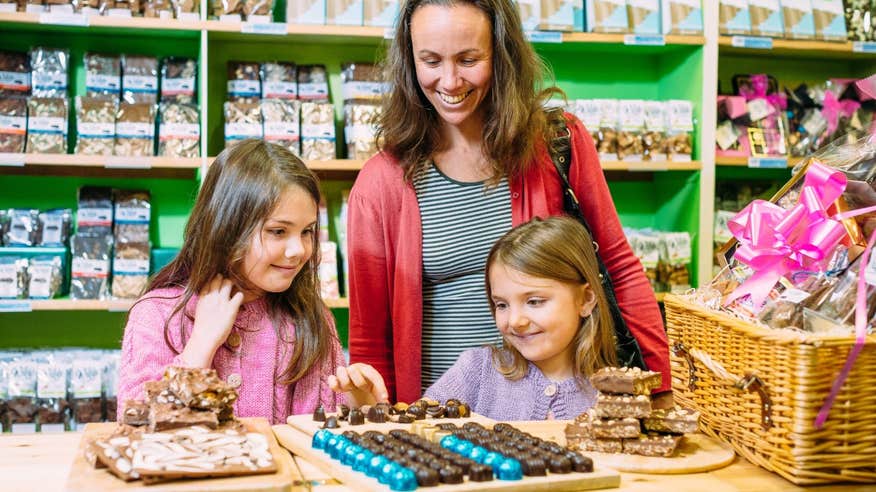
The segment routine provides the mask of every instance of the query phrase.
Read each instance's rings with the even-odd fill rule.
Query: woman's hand
[[[218,274],[200,293],[195,313],[194,325],[191,337],[181,355],[183,359],[192,367],[210,367],[216,351],[225,341],[230,333],[244,297],[242,292],[233,293],[234,283]]]
[[[347,393],[349,402],[352,406],[371,405],[380,402],[388,402],[388,393],[383,379],[377,370],[370,365],[362,363],[356,363],[346,367],[338,367],[335,374],[328,377],[328,382],[332,390],[338,393]]]

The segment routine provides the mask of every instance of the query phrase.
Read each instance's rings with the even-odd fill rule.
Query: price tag
[[[39,23],[44,24],[64,25],[71,26],[88,26],[89,24],[88,16],[82,14],[64,13],[44,13],[39,15]]]
[[[788,161],[786,157],[748,157],[748,168],[767,168],[782,169],[788,167]]]
[[[876,42],[868,41],[858,41],[853,43],[852,51],[859,53],[876,53]]]
[[[284,23],[259,23],[245,22],[241,24],[241,32],[245,33],[273,35],[287,35],[287,25]]]
[[[0,166],[23,167],[25,164],[25,159],[24,154],[20,153],[0,153]]]
[[[627,45],[652,46],[665,46],[665,36],[657,34],[628,34],[624,36],[624,44]]]
[[[32,306],[31,301],[27,300],[0,300],[0,312],[32,312]]]
[[[563,43],[562,32],[554,31],[527,31],[526,36],[529,41],[535,43],[555,43],[553,44]]]
[[[153,158],[139,156],[135,157],[115,156],[107,156],[105,163],[105,168],[110,169],[151,169]]]
[[[740,36],[733,36],[731,42],[733,47],[770,50],[773,48],[773,42],[772,38],[764,37]]]

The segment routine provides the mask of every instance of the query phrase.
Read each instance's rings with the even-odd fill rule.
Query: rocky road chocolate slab
[[[642,435],[637,438],[631,439],[623,439],[623,452],[629,454],[636,454],[646,456],[657,456],[668,457],[672,455],[680,442],[683,436],[650,434],[648,435]]]
[[[609,438],[631,438],[638,437],[641,432],[641,426],[638,419],[629,417],[613,419],[614,418],[600,418],[596,412],[592,409],[577,417],[571,427],[577,426],[579,430],[573,431],[584,437]]]
[[[567,445],[570,449],[587,452],[612,453],[621,453],[624,451],[621,439],[601,439],[586,437],[575,437],[573,438],[567,438]]]
[[[652,410],[650,397],[643,395],[616,395],[599,393],[597,397],[597,403],[593,410],[599,417],[606,418],[644,418],[650,416]]]
[[[695,433],[698,429],[699,412],[688,409],[676,407],[671,409],[655,409],[649,417],[643,419],[642,423],[645,429],[650,431],[679,434],[690,433]]]
[[[644,371],[636,367],[632,368],[624,367],[607,367],[601,369],[590,377],[591,384],[598,390],[602,392],[617,394],[649,395],[653,389],[657,388],[661,385],[662,377],[661,373],[650,371]]]
[[[149,428],[150,432],[155,432],[192,426],[203,426],[214,430],[218,425],[218,419],[215,411],[205,410],[197,410],[189,408],[177,408],[170,404],[152,404],[149,409]]]

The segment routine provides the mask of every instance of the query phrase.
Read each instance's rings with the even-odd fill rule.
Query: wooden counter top
[[[3,491],[62,491],[82,433],[67,432],[62,434],[0,435],[0,479]],[[621,488],[608,490],[639,492],[670,492],[793,491],[841,492],[862,491],[876,491],[876,485],[834,485],[810,487],[797,487],[778,476],[755,466],[737,457],[733,464],[722,469],[710,472],[686,475],[651,475],[622,473]],[[296,462],[303,476],[308,480],[309,484],[300,483],[293,490],[324,492],[352,492],[306,461],[297,458]]]

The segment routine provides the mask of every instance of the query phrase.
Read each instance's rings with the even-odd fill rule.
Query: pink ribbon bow
[[[755,200],[729,222],[730,231],[740,243],[735,253],[736,259],[754,270],[754,274],[726,298],[724,305],[749,294],[755,308],[760,310],[775,284],[781,277],[798,270],[821,270],[824,262],[846,234],[843,224],[838,220],[828,215],[827,210],[842,194],[846,186],[847,180],[844,174],[814,162],[807,171],[797,205],[787,210],[765,200]]]
[[[827,122],[827,126],[826,135],[832,135],[837,129],[840,117],[850,118],[855,112],[861,106],[859,102],[850,99],[838,100],[836,96],[830,91],[826,91],[823,103],[822,114]]]

